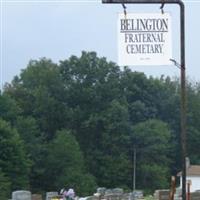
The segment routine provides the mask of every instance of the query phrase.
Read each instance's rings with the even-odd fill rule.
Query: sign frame
[[[171,23],[171,17],[170,13],[164,13],[164,14],[156,12],[157,13],[127,13],[126,16],[122,13],[118,13],[118,64],[121,66],[135,66],[154,65],[152,66],[159,65],[171,65],[172,51]]]

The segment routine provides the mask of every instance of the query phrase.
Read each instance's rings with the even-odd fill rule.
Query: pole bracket
[[[163,13],[164,15],[164,10],[165,0],[162,0],[161,6],[160,7],[162,15]]]
[[[126,9],[127,9],[126,5],[123,3],[122,2],[122,6],[124,10],[124,15],[126,19],[127,13]]]

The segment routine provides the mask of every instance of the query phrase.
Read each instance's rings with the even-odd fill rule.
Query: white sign
[[[170,59],[172,58],[171,31],[171,17],[169,13],[127,13],[126,18],[124,13],[120,13],[118,21],[118,63],[120,66],[124,65],[128,66],[139,65],[171,65]]]

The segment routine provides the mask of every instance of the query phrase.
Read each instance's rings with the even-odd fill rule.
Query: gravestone
[[[16,191],[12,192],[12,200],[31,200],[31,192],[30,191],[20,190],[18,191]]]
[[[33,194],[32,196],[32,200],[42,200],[42,195],[40,194]]]
[[[155,194],[154,195],[155,199],[158,200],[168,200],[169,198],[170,191],[168,190],[156,190]]]
[[[88,196],[84,197],[79,197],[79,200],[92,200],[92,197],[91,196]]]
[[[109,195],[113,194],[113,193],[112,189],[106,189],[105,191],[105,195]]]
[[[199,200],[200,198],[200,193],[198,192],[193,192],[195,193],[191,193],[191,200]]]
[[[46,195],[46,200],[51,200],[53,197],[58,196],[58,192],[47,192]]]
[[[133,200],[132,195],[132,193],[124,193],[121,198],[123,200]]]
[[[122,195],[124,192],[122,188],[115,188],[112,190],[113,194],[119,195]]]
[[[101,194],[99,195],[104,195],[106,190],[106,188],[104,187],[100,187],[98,188],[97,189],[97,193]]]
[[[122,194],[123,194],[121,189],[119,188],[115,188],[117,189],[107,189],[105,192],[104,199],[109,200],[121,200]]]
[[[141,190],[136,190],[132,192],[132,197],[134,200],[138,199],[142,199],[143,197],[143,191]]]

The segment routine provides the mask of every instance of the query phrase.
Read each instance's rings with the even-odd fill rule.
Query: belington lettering
[[[160,18],[153,18],[151,19],[121,19],[121,32],[128,31],[156,31],[154,32],[160,31],[167,32],[168,30],[168,19]]]
[[[163,45],[165,42],[165,33],[168,32],[168,19],[166,18],[148,18],[150,19],[142,18],[144,19],[140,18],[135,19],[121,19],[121,25],[120,32],[124,34],[124,41],[127,45],[126,46],[126,53],[129,54],[163,54]]]

